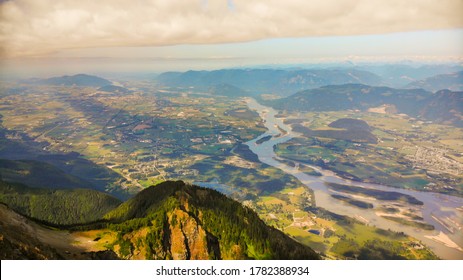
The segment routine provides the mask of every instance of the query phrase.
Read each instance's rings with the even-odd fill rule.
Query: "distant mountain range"
[[[315,88],[322,86],[335,84],[358,83],[373,85],[381,85],[381,78],[374,74],[366,71],[351,69],[324,69],[290,70],[258,69],[225,69],[227,70],[203,71],[171,72],[164,73],[158,76],[156,80],[160,85],[172,87],[192,87],[202,90],[207,90],[214,86],[226,84],[240,89],[249,92],[250,95],[269,93],[285,96],[301,90]]]
[[[80,86],[97,87],[101,87],[113,84],[111,81],[96,76],[84,74],[78,74],[76,75],[70,76],[52,77],[52,78],[36,80],[34,83],[44,85],[67,86]]]
[[[207,71],[167,72],[157,76],[156,81],[162,86],[188,88],[203,91],[211,90],[215,94],[229,96],[234,93],[238,96],[246,95],[273,94],[281,96],[287,96],[296,92],[330,85],[355,84],[363,84],[373,86],[387,86],[397,88],[422,88],[433,92],[444,89],[460,91],[463,86],[461,66],[445,65],[426,65],[418,67],[407,65],[392,65],[374,65],[333,68],[301,69],[227,69]]]
[[[92,190],[74,190],[52,191],[44,189],[32,189],[22,185],[0,181],[0,201],[10,207],[0,206],[0,244],[2,248],[0,252],[2,259],[28,259],[93,258],[154,259],[319,259],[319,255],[309,248],[295,241],[281,232],[268,226],[250,209],[214,190],[208,189],[186,184],[181,181],[170,181],[145,189],[131,199],[120,205],[118,200]],[[110,250],[90,253],[76,252],[72,239],[63,231],[55,230],[51,231],[42,226],[42,222],[56,226],[76,222],[82,222],[83,215],[86,223],[66,228],[84,232],[80,235],[87,236],[100,229],[98,237],[87,242],[95,243],[100,239],[106,239],[105,247]],[[66,255],[71,247],[75,256]],[[12,209],[26,216],[22,217],[10,210]],[[34,217],[35,222],[29,219]]]
[[[411,83],[429,78],[434,76],[458,72],[463,70],[463,66],[459,65],[449,65],[445,64],[441,65],[421,65],[393,64],[376,65],[372,64],[373,65],[366,65],[356,66],[356,69],[371,72],[381,77],[384,85],[392,87],[401,88],[405,87]],[[443,87],[437,89],[435,90],[446,89],[451,89],[444,85]]]
[[[365,111],[372,108],[382,107],[386,107],[398,113],[403,113],[413,117],[420,117],[432,121],[460,126],[463,126],[463,92],[453,92],[448,90],[444,90],[434,93],[421,89],[395,89],[387,87],[375,87],[358,84],[347,84],[345,85],[333,85],[299,92],[288,97],[276,100],[266,101],[266,103],[280,110],[297,111],[328,111],[351,110],[360,110]]]
[[[422,88],[426,90],[435,92],[439,90],[446,89],[454,91],[463,91],[463,71],[449,74],[443,74],[430,77],[422,80],[416,81],[411,83],[406,86],[408,88]]]
[[[207,92],[218,95],[231,96],[245,96],[264,94],[275,94],[281,96],[287,96],[296,92],[330,85],[355,84],[363,84],[373,86],[388,86],[396,88],[421,88],[433,92],[444,89],[459,91],[463,90],[463,72],[461,66],[443,65],[426,65],[418,67],[390,64],[392,65],[375,65],[332,68],[294,69],[225,69],[209,71],[165,72],[156,77],[156,82],[162,86],[188,88]],[[54,77],[46,79],[39,79],[29,80],[28,83],[59,86],[77,86],[98,87],[100,91],[120,93],[127,93],[131,91],[121,86],[113,85],[111,81],[97,76],[84,74],[76,74],[78,75]]]

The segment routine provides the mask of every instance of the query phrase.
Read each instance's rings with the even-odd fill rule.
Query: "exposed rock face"
[[[171,253],[174,260],[177,259],[183,260],[190,259],[209,259],[207,239],[207,232],[197,222],[194,218],[190,216],[184,210],[176,209],[170,217],[170,229],[171,235],[170,240],[176,240],[171,245]]]
[[[195,260],[216,259],[221,257],[218,239],[204,229],[198,217],[184,209],[177,208],[170,212],[162,227],[162,231],[154,227],[144,227],[138,230],[125,234],[122,238],[132,245],[130,252],[126,254],[121,245],[115,245],[113,249],[117,252],[119,257],[127,259],[143,259],[147,258],[152,259]],[[157,236],[160,242],[154,243],[150,242],[150,236]]]
[[[318,255],[311,249],[295,241],[276,229],[269,227],[250,209],[216,191],[209,189],[187,184],[181,181],[168,181],[155,186],[147,188],[106,215],[106,219],[111,221],[110,229],[113,235],[112,249],[122,258],[127,259],[243,259],[319,259]]]

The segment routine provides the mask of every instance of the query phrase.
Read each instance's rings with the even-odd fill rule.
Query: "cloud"
[[[238,0],[189,0],[183,1],[161,0],[61,0],[11,0],[0,2],[0,52],[3,57],[45,56],[68,49],[91,48],[101,47],[158,46],[185,44],[212,44],[251,41],[270,38],[372,34],[437,29],[463,28],[463,18],[461,14],[463,7],[463,0],[356,0],[265,0],[260,1]]]

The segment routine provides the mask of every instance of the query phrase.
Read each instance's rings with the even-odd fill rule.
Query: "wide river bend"
[[[363,183],[341,178],[331,171],[315,166],[309,166],[322,174],[322,176],[311,176],[299,171],[297,167],[291,167],[277,160],[278,158],[274,151],[274,146],[289,140],[300,135],[292,130],[291,126],[284,124],[283,119],[275,117],[278,112],[272,108],[261,105],[255,100],[251,98],[246,98],[246,103],[251,110],[257,111],[267,128],[267,132],[246,143],[257,156],[261,162],[280,169],[286,173],[295,177],[305,185],[314,191],[316,204],[318,206],[335,213],[349,216],[380,228],[403,232],[420,240],[434,251],[442,259],[463,259],[463,234],[461,227],[463,220],[463,198],[428,192],[424,192],[400,189],[376,184]],[[332,192],[326,187],[325,182],[357,186],[385,191],[392,191],[410,195],[422,201],[424,205],[419,207],[425,222],[434,226],[435,230],[424,230],[400,224],[377,215],[374,209],[362,209],[339,201],[331,197]],[[460,225],[453,233],[438,221],[440,220],[453,221]],[[273,137],[260,144],[255,143],[260,139],[267,136]],[[287,132],[284,136],[279,128]]]

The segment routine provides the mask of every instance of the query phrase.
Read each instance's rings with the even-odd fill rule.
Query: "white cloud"
[[[356,0],[268,0],[264,1],[234,0],[190,0],[184,1],[162,0],[66,0],[62,1],[50,0],[11,0],[0,3],[0,47],[3,56],[41,56],[68,49],[121,46],[156,46],[182,44],[208,44],[250,41],[268,38],[371,34],[434,29],[463,28],[463,0]]]

